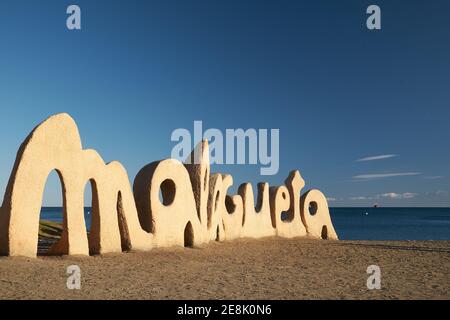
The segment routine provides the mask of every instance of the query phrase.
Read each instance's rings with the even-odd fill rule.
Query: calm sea
[[[450,240],[450,208],[329,208],[335,228],[341,240]],[[61,208],[49,207],[43,207],[41,213],[41,219],[45,219],[60,222],[62,219]],[[90,208],[85,208],[85,217],[88,229],[90,228]]]
[[[450,208],[330,208],[333,224],[340,239],[345,240],[450,240]]]

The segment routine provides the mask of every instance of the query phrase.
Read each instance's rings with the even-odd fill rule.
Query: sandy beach
[[[147,252],[135,252],[87,257],[40,257],[36,259],[0,257],[0,299],[450,299],[450,241],[323,241],[300,239],[267,238],[259,240],[241,240],[211,243],[199,248],[181,248],[157,249]],[[69,290],[66,286],[66,268],[74,263],[81,268],[81,290]],[[368,276],[365,269],[373,263],[381,268],[381,290],[368,290],[366,284]]]

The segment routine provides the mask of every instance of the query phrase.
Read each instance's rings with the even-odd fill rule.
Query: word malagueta
[[[131,186],[126,170],[119,162],[114,161],[106,164],[95,150],[83,150],[78,129],[73,119],[68,114],[58,114],[49,118],[34,129],[21,145],[6,189],[0,213],[0,251],[2,255],[35,257],[37,253],[39,219],[43,193],[48,175],[54,170],[58,173],[63,189],[63,230],[60,240],[50,248],[50,254],[71,255],[84,255],[135,250],[149,250],[156,247],[181,246],[195,246],[214,241],[228,240],[243,237],[257,238],[271,236],[290,237],[308,237],[322,239],[338,239],[330,218],[326,197],[319,191],[311,190],[301,193],[305,183],[298,171],[292,171],[285,181],[285,185],[269,187],[268,183],[258,183],[258,201],[255,206],[252,184],[248,183],[241,184],[236,195],[228,195],[227,191],[233,183],[232,175],[210,172],[208,141],[200,141],[185,163],[171,158],[150,163],[141,169]],[[92,196],[91,230],[87,235],[84,214],[84,188],[87,182],[91,182]]]

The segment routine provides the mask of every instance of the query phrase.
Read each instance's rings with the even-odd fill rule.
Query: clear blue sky
[[[202,120],[205,128],[280,128],[280,170],[278,175],[262,178],[256,165],[214,166],[214,170],[233,174],[236,182],[268,180],[271,184],[281,184],[291,169],[299,168],[309,187],[321,189],[330,199],[330,206],[367,206],[376,202],[386,206],[450,206],[450,46],[449,1],[222,1],[216,0],[144,1],[10,1],[0,1],[0,191],[4,191],[19,145],[33,127],[51,114],[68,111],[78,123],[84,146],[97,149],[106,161],[119,160],[127,169],[131,180],[146,163],[169,156],[174,143],[170,141],[171,132],[178,127],[192,130],[193,120]],[[66,27],[66,7],[77,3],[82,9],[82,31],[69,31]],[[381,6],[382,31],[369,31],[366,27],[366,9],[371,3]],[[56,178],[52,175],[47,186],[43,205],[60,205],[61,197]],[[365,157],[391,154],[396,156],[377,160],[355,161]],[[368,174],[383,175],[376,178],[354,178]]]

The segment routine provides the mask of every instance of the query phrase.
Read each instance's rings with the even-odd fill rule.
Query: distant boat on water
[[[378,203],[375,203],[373,206],[373,208],[378,208]]]

